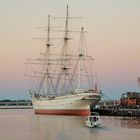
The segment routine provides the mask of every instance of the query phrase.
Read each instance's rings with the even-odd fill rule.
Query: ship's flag
[[[140,85],[140,77],[138,77],[137,80],[139,87]]]
[[[98,90],[97,85],[96,83],[95,85],[95,91],[97,91]]]

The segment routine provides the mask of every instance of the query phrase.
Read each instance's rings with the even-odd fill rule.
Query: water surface
[[[15,109],[10,110],[6,109],[8,110],[0,110],[0,140],[94,140],[92,139],[99,140],[139,140],[140,138],[140,119],[138,118],[134,118],[112,117],[102,116],[101,118],[102,124],[102,128],[87,128],[85,125],[85,117],[79,116],[63,116],[41,115],[34,115],[33,111],[32,109],[26,110],[28,109],[14,110]]]

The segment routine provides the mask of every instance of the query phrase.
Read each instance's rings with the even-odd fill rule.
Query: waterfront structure
[[[120,100],[120,104],[122,107],[133,108],[137,108],[135,107],[139,108],[140,106],[140,93],[138,92],[125,92],[127,93],[123,93]]]

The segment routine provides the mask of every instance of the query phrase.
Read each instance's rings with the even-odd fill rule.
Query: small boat
[[[89,127],[93,128],[97,127],[101,127],[101,123],[99,113],[95,112],[91,112],[91,113],[86,119],[86,126]]]

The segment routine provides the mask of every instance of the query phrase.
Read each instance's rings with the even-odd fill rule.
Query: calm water
[[[33,110],[0,110],[0,140],[133,140],[140,140],[140,119],[131,118],[113,117],[101,117],[102,124],[103,128],[89,128],[85,127],[84,120],[85,122],[85,117],[67,116],[54,116],[38,115],[34,115]]]

